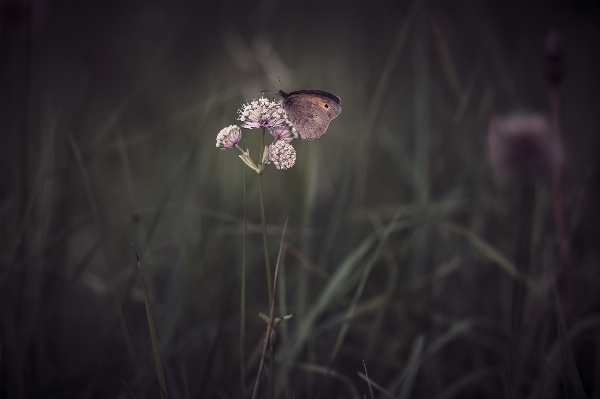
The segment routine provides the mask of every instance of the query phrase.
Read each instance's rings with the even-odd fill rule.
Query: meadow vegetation
[[[493,2],[129,2],[1,2],[0,81],[0,397],[251,398],[254,388],[259,398],[600,398],[600,247],[599,210],[600,8],[593,3]],[[239,150],[218,151],[214,141],[221,128],[234,124],[241,105],[262,95],[276,102],[281,83],[285,92],[315,88],[339,95],[343,110],[319,140],[295,140],[296,165],[284,171],[268,165],[260,178],[238,158]],[[258,163],[262,132],[244,129],[241,144]],[[270,263],[271,282],[265,274],[265,246]],[[267,324],[275,331],[263,346]],[[264,195],[264,220],[262,224],[260,192]],[[521,130],[534,133],[520,140]],[[517,140],[503,142],[516,131]]]

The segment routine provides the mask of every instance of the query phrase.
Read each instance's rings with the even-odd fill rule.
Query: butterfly
[[[341,113],[341,101],[339,97],[329,92],[318,90],[301,90],[289,93],[280,90],[281,103],[291,122],[304,140],[310,140],[321,137],[326,131],[331,121]]]

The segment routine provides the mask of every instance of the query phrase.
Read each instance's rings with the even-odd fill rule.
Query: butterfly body
[[[319,137],[324,134],[327,129],[330,122],[341,113],[341,102],[340,98],[333,94],[328,92],[317,90],[301,90],[290,93],[279,91],[283,108],[289,117],[291,122],[298,131],[303,140],[311,140]]]

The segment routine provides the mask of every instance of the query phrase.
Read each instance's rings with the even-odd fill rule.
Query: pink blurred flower
[[[522,181],[528,181],[549,174],[561,165],[564,157],[562,146],[555,134],[551,130],[550,122],[545,116],[534,114],[517,114],[505,117],[494,116],[490,119],[488,132],[489,146],[489,160],[495,176],[500,179],[512,178]]]

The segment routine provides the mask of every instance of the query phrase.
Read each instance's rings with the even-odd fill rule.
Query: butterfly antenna
[[[282,91],[283,89],[282,84],[280,79],[278,75],[278,80],[280,84],[281,88]]]
[[[264,96],[265,93],[270,92],[277,92],[277,90],[261,90],[261,96]]]

